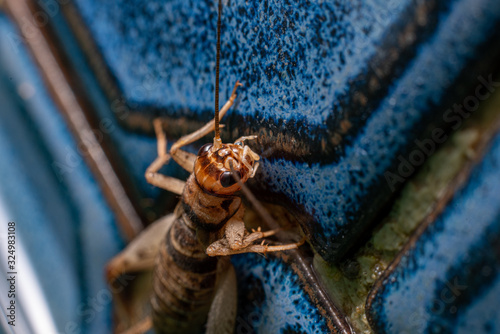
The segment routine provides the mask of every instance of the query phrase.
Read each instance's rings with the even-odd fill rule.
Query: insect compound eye
[[[221,174],[220,181],[221,185],[225,188],[227,188],[233,185],[237,182],[235,178],[233,178],[232,172],[227,171]],[[239,171],[235,171],[235,172],[240,179],[241,177],[241,175]]]
[[[208,153],[211,149],[213,145],[212,143],[207,143],[200,148],[198,152],[198,156],[201,157],[207,155]]]

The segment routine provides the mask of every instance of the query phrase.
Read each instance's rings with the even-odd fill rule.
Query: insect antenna
[[[220,46],[221,42],[220,41],[221,27],[222,5],[222,1],[220,0],[218,2],[218,12],[217,31],[217,35],[216,58],[216,70],[215,93],[215,117],[214,115],[215,123],[215,131],[214,144],[214,148],[217,149],[221,147],[221,143],[219,125],[219,82],[220,60]]]

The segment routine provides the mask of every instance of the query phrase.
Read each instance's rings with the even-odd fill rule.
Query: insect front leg
[[[246,230],[244,222],[242,218],[236,213],[226,224],[225,228],[224,237],[227,241],[227,244],[231,250],[239,250],[247,247],[257,240],[273,235],[280,229],[263,232],[259,229],[250,233]]]
[[[251,233],[247,232],[241,216],[237,212],[226,224],[223,237],[208,246],[206,252],[210,256],[225,256],[252,252],[265,254],[265,253],[292,249],[296,249],[304,243],[305,239],[303,239],[299,242],[282,245],[278,245],[274,246],[264,245],[264,239],[260,245],[252,244],[256,241],[275,234],[279,229],[263,232],[259,229]]]
[[[246,140],[254,140],[258,138],[258,136],[256,135],[252,135],[248,136],[243,136],[239,138],[234,142],[236,143],[240,142],[242,143]]]
[[[185,169],[189,172],[192,172],[193,170],[194,163],[196,159],[196,155],[185,151],[180,149],[182,147],[192,143],[200,139],[205,136],[211,132],[215,130],[215,120],[212,120],[204,126],[198,130],[190,134],[186,135],[182,137],[174,144],[172,146],[170,150],[170,154],[175,161]],[[238,87],[243,85],[238,81],[237,81],[234,87],[231,95],[229,99],[224,106],[220,109],[220,119],[224,116],[233,104],[237,96],[236,92]]]
[[[170,156],[167,152],[167,142],[165,134],[162,129],[160,119],[155,119],[153,123],[157,139],[157,146],[158,156],[146,170],[145,175],[147,182],[151,184],[179,195],[181,195],[185,185],[184,181],[158,173],[159,169],[170,160]]]

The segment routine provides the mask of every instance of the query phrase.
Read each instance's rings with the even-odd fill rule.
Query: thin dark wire
[[[216,65],[216,71],[215,94],[215,138],[220,139],[219,126],[219,79],[220,57],[220,42],[221,22],[222,8],[222,4],[221,0],[219,0],[218,10],[217,33],[217,42]]]

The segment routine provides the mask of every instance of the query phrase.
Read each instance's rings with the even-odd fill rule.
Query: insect
[[[233,333],[236,305],[236,276],[227,256],[235,254],[253,252],[262,254],[298,248],[304,241],[282,245],[265,245],[263,239],[276,233],[277,229],[264,232],[259,229],[248,232],[243,221],[244,208],[241,198],[235,194],[244,187],[244,183],[255,175],[258,169],[260,156],[244,143],[257,137],[253,136],[241,137],[232,144],[221,143],[219,118],[224,116],[235,101],[237,88],[242,85],[237,82],[227,103],[219,111],[219,84],[220,38],[222,5],[220,0],[218,6],[215,106],[215,119],[198,130],[179,139],[167,154],[167,141],[162,129],[161,121],[157,119],[153,123],[157,139],[158,156],[146,170],[145,177],[149,183],[182,196],[173,214],[154,223],[108,264],[108,278],[111,282],[118,273],[141,270],[154,267],[152,283],[153,295],[150,300],[151,316],[131,329],[130,333],[143,331],[152,325],[158,333],[200,333],[206,331],[216,333]],[[191,173],[186,182],[158,173],[159,169],[171,159]],[[181,149],[213,131],[215,135],[213,142],[200,147],[197,156]]]

